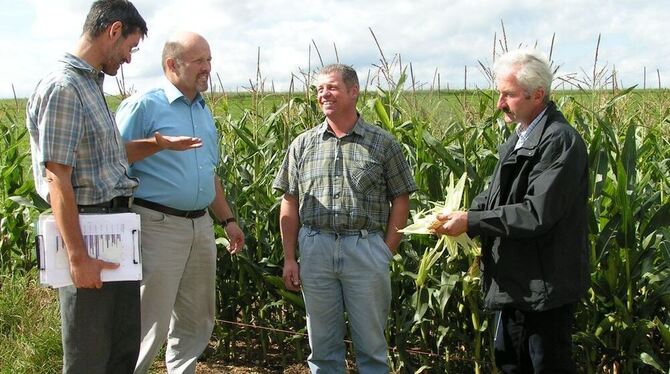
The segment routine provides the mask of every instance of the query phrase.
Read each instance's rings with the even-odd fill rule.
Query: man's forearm
[[[402,234],[397,232],[398,230],[404,228],[407,222],[409,211],[409,194],[403,194],[393,199],[391,203],[392,204],[384,240],[392,252],[395,252],[402,238]]]
[[[232,210],[227,202],[225,193],[219,177],[215,176],[214,180],[215,186],[215,197],[213,201],[210,205],[210,208],[213,212],[215,216],[220,222],[230,218],[234,218]]]
[[[148,138],[144,139],[133,140],[125,143],[125,147],[127,155],[128,162],[131,163],[141,160],[158,152],[162,150],[162,148],[156,142],[155,138]]]
[[[133,140],[125,143],[125,148],[127,156],[128,162],[131,163],[141,160],[163,150],[183,151],[201,147],[203,142],[200,138],[184,136],[164,136],[157,132],[156,132],[153,137]]]
[[[285,195],[285,196],[282,200],[280,210],[280,229],[285,260],[294,261],[296,260],[297,237],[298,237],[299,227],[298,205],[297,198]]]
[[[57,227],[65,244],[70,263],[79,262],[88,255],[83,239],[79,222],[79,217],[73,189],[69,180],[50,172],[48,172],[50,202]]]

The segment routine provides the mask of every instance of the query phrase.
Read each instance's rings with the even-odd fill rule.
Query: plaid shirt
[[[27,105],[27,126],[30,134],[34,176],[38,193],[48,201],[48,186],[45,179],[45,162],[52,162],[73,167],[71,180],[77,204],[83,205],[96,204],[108,201],[118,196],[130,196],[138,182],[128,176],[128,164],[125,149],[112,115],[107,106],[102,89],[104,75],[79,58],[68,53],[59,61],[62,65],[39,82]]]
[[[391,135],[378,127],[368,124],[360,117],[350,133],[339,139],[330,131],[326,121],[298,136],[289,147],[280,170],[273,184],[273,188],[294,196],[298,196],[300,221],[304,225],[316,228],[342,232],[365,229],[371,231],[381,230],[386,226],[390,212],[390,201],[400,195],[416,191],[417,187],[412,177],[411,172],[400,145]]]

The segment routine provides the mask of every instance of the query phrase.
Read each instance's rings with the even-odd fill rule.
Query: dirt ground
[[[233,365],[225,363],[199,362],[196,368],[196,374],[217,374],[221,373],[232,374],[308,374],[310,373],[307,365],[295,364],[289,366],[285,368],[238,365]],[[154,374],[165,374],[167,372],[163,363],[156,362],[152,368],[151,373]]]
[[[283,369],[277,368],[250,367],[248,366],[232,366],[223,364],[211,363],[199,363],[196,369],[196,374],[213,374],[217,373],[246,374],[272,374],[276,373],[289,374],[309,374],[309,368],[305,365],[295,364]]]

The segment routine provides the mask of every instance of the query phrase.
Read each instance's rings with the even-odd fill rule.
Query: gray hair
[[[163,68],[164,72],[167,72],[166,60],[169,58],[179,59],[182,57],[184,50],[184,46],[180,42],[174,41],[169,41],[165,43],[162,53],[162,62],[161,64]]]
[[[336,63],[338,64],[330,64],[325,66],[319,70],[319,75],[329,74],[338,72],[341,73],[342,79],[345,84],[348,88],[355,86],[360,87],[358,77],[356,71],[350,66],[342,64]]]
[[[551,92],[551,85],[553,77],[548,61],[542,54],[533,49],[516,49],[508,52],[502,55],[494,64],[493,68],[496,80],[506,74],[513,73],[518,82],[529,94],[538,89],[543,89],[545,94],[544,99],[547,103]]]

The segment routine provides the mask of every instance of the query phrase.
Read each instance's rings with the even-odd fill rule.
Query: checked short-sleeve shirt
[[[128,177],[128,163],[124,145],[111,113],[108,108],[102,90],[104,74],[97,71],[82,59],[68,53],[60,61],[60,67],[40,81],[27,105],[27,126],[30,134],[34,176],[38,193],[48,201],[48,186],[45,179],[45,162],[52,162],[73,167],[71,180],[77,204],[84,205],[96,204],[108,201],[118,196],[130,196],[138,184],[137,180]]]
[[[387,223],[390,212],[390,201],[402,194],[414,192],[417,188],[401,146],[389,133],[378,127],[369,124],[359,117],[351,132],[341,138],[337,138],[329,128],[326,121],[298,136],[289,147],[280,170],[273,183],[273,188],[299,198],[299,213],[301,224],[315,228],[342,232],[360,230],[376,231],[383,230]]]

